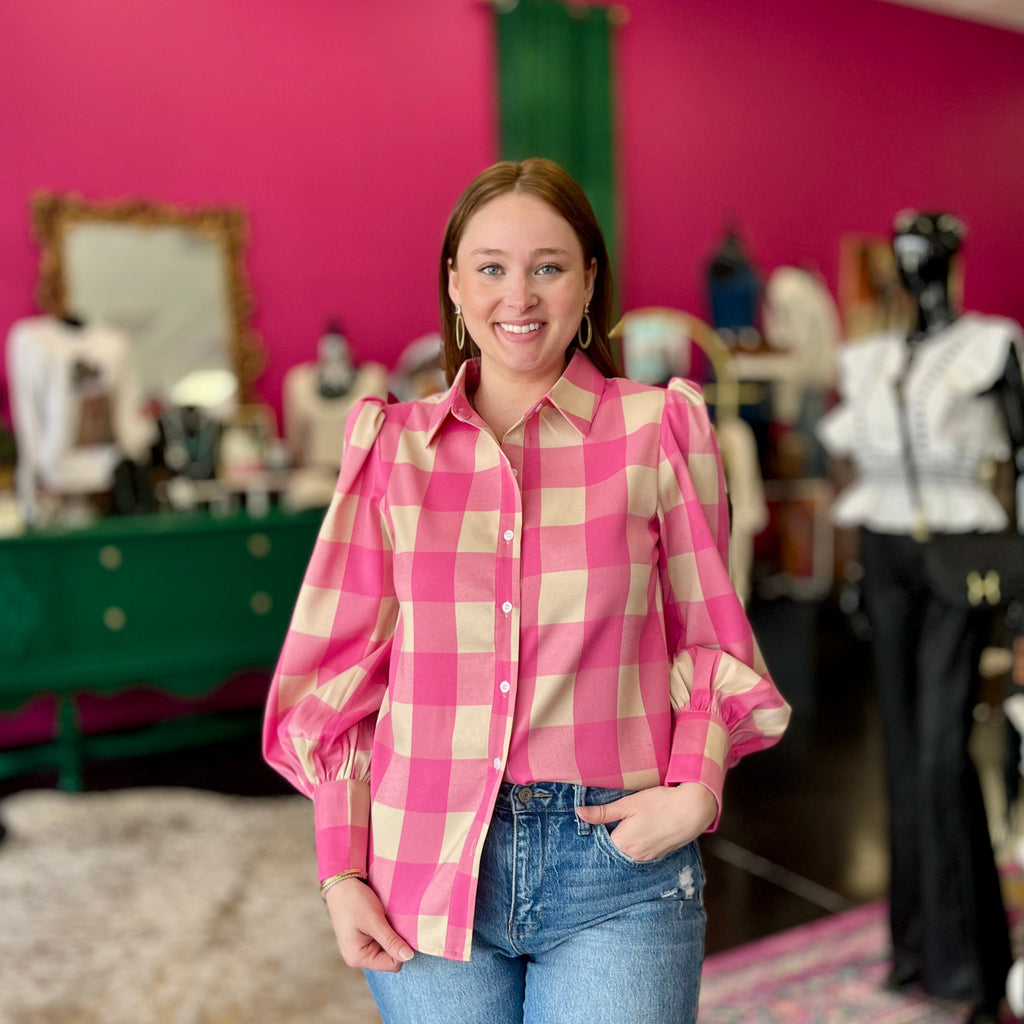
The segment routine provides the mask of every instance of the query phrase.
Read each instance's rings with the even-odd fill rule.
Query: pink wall
[[[29,197],[38,188],[79,192],[94,200],[140,197],[187,205],[229,203],[245,207],[250,217],[249,271],[255,298],[255,326],[269,352],[269,364],[257,388],[277,405],[282,374],[293,363],[312,356],[326,317],[340,315],[357,356],[390,362],[409,341],[436,328],[436,257],[448,211],[466,181],[496,156],[491,13],[479,0],[180,0],[168,3],[109,0],[33,0],[5,5],[0,24],[0,238],[0,338],[16,318],[32,313],[38,253],[30,234]]]
[[[894,213],[908,206],[948,209],[967,221],[965,301],[970,308],[1024,319],[1024,192],[1024,36],[872,0],[686,0],[636,0],[620,38],[620,131],[625,208],[622,289],[625,307],[665,303],[709,315],[703,284],[703,264],[719,239],[726,213],[735,212],[754,258],[765,273],[784,263],[816,265],[836,290],[841,233],[889,234]]]
[[[357,355],[390,363],[409,340],[436,328],[435,259],[447,211],[465,181],[497,155],[491,11],[481,0],[179,0],[171,4],[118,0],[34,0],[4,5],[0,35],[0,238],[0,338],[16,318],[32,313],[37,254],[29,229],[28,196],[41,187],[105,199],[142,197],[183,204],[232,203],[247,209],[252,227],[248,263],[256,301],[255,326],[270,354],[258,390],[276,406],[287,366],[311,356],[325,317],[340,315]],[[840,234],[849,231],[887,234],[893,213],[909,204],[950,208],[968,221],[967,302],[974,308],[1024,318],[1024,293],[1017,264],[1024,227],[1019,168],[1024,165],[1024,37],[870,0],[628,0],[632,19],[619,30],[621,177],[624,213],[622,306],[667,302],[706,314],[700,267],[718,239],[726,210],[735,212],[761,268],[811,260],[835,288]]]

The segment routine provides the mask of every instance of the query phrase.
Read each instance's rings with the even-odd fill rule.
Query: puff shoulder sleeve
[[[670,684],[674,718],[672,748],[666,782],[696,781],[706,785],[721,805],[725,771],[746,754],[771,746],[783,734],[791,711],[769,675],[746,614],[730,580],[728,569],[728,512],[723,471],[712,426],[699,391],[682,381],[672,381],[667,390],[661,433],[661,456],[659,470],[660,563],[670,664]]]
[[[838,404],[821,417],[815,426],[815,434],[829,455],[839,458],[847,458],[855,453],[859,440],[858,425],[858,408],[872,392],[872,382],[879,378],[890,364],[899,362],[904,346],[903,340],[894,334],[855,339],[842,345],[837,356],[837,380]]]
[[[397,608],[392,581],[392,550],[383,512],[385,470],[377,448],[387,411],[380,399],[368,398],[356,404],[346,424],[346,437],[336,489],[324,519],[302,583],[270,689],[264,724],[264,755],[268,763],[313,800],[320,878],[351,869],[367,871],[370,759],[376,718],[386,689]]]

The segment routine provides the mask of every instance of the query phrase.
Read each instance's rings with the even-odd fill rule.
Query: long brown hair
[[[442,361],[450,384],[463,361],[478,354],[478,349],[467,334],[463,350],[455,343],[455,311],[448,291],[449,261],[454,263],[458,247],[469,219],[486,203],[506,193],[513,192],[531,195],[544,201],[567,221],[581,243],[585,266],[596,260],[597,269],[590,311],[593,338],[584,353],[606,378],[620,375],[608,338],[614,298],[613,280],[605,241],[593,210],[582,188],[560,165],[546,158],[533,157],[520,162],[502,161],[486,169],[469,184],[457,202],[448,220],[440,258],[439,296],[442,331]],[[578,333],[568,347],[567,354],[579,346]]]

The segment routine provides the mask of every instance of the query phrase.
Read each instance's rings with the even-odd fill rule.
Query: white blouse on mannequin
[[[131,362],[130,344],[122,333],[103,326],[75,326],[54,316],[39,316],[18,320],[9,331],[7,352],[8,374],[14,427],[18,446],[17,491],[27,522],[35,522],[39,509],[39,486],[61,495],[99,493],[111,488],[115,467],[123,458],[142,459],[153,439],[153,423],[142,414],[140,394]]]
[[[371,396],[385,398],[388,390],[386,369],[379,363],[368,361],[355,370],[351,386],[342,394],[326,398],[320,391],[320,368],[317,362],[297,364],[286,372],[283,385],[283,418],[285,437],[291,452],[294,467],[283,499],[286,506],[293,509],[327,507],[333,495],[344,444],[346,419],[359,398]]]
[[[318,364],[303,363],[290,368],[285,375],[283,387],[283,405],[284,431],[296,465],[318,467],[337,474],[344,445],[345,424],[349,413],[358,399],[369,396],[387,397],[387,371],[380,363],[368,362],[358,368],[352,385],[348,391],[335,397],[325,397],[320,393],[318,383]]]
[[[847,342],[839,351],[839,405],[819,421],[816,433],[830,455],[853,458],[859,477],[838,496],[832,516],[837,526],[864,526],[881,533],[909,534],[913,531],[915,502],[907,468],[896,386],[908,358],[914,353],[905,385],[909,435],[928,527],[937,532],[999,531],[1007,526],[1006,512],[982,477],[984,464],[1009,458],[1010,450],[1005,422],[995,396],[986,393],[1004,373],[1011,343],[1020,347],[1024,338],[1020,325],[1009,319],[968,313],[934,335],[912,344],[895,332]]]

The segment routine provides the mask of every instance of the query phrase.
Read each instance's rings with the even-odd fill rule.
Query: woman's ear
[[[598,265],[596,257],[592,257],[590,265],[585,272],[585,297],[588,304],[593,297],[598,269]]]
[[[447,262],[448,270],[448,292],[450,297],[455,305],[460,306],[461,302],[459,284],[459,272],[455,267],[452,258],[449,258]]]

